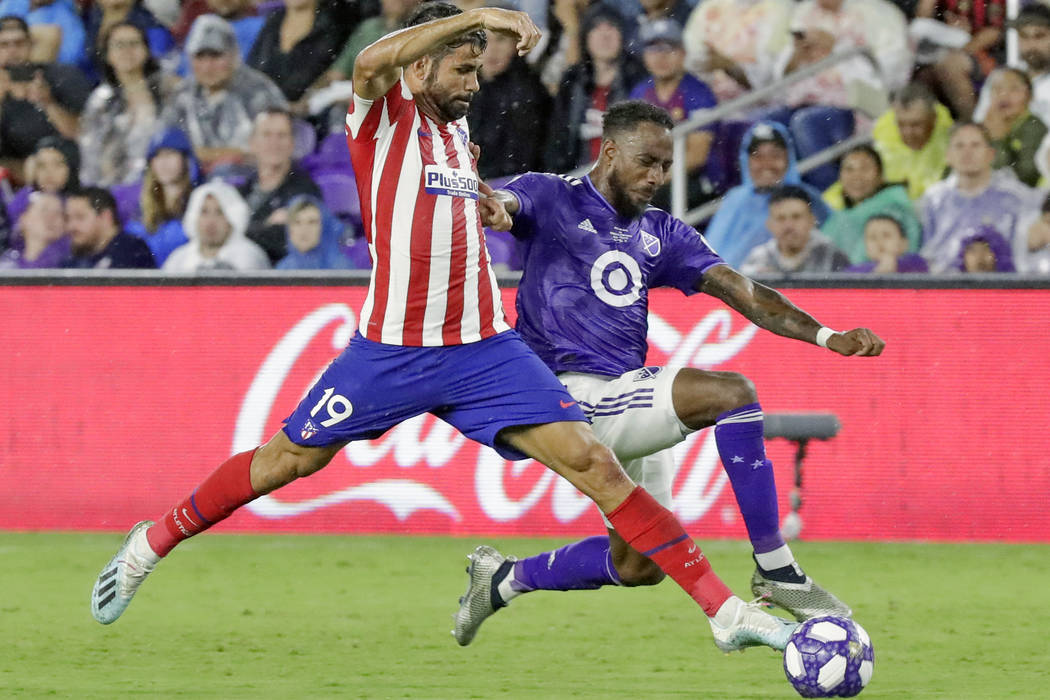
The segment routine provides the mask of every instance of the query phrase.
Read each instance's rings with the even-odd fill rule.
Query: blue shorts
[[[512,329],[475,343],[438,347],[408,347],[377,343],[356,334],[346,349],[333,361],[286,421],[283,430],[294,443],[305,446],[324,446],[364,439],[376,439],[395,425],[428,411],[472,439],[495,448],[506,460],[526,459],[525,455],[496,440],[499,432],[506,427],[566,421],[586,421],[585,415],[564,386]]]

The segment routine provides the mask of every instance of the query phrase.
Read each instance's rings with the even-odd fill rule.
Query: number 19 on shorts
[[[353,411],[353,407],[351,403],[345,396],[334,393],[334,386],[326,389],[320,399],[310,412],[310,417],[315,417],[324,407],[330,417],[320,422],[322,427],[330,427],[350,417]]]

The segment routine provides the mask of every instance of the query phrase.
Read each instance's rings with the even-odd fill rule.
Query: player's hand
[[[468,142],[468,149],[474,162],[475,170],[479,162],[481,153],[480,148],[477,144],[472,141]]]
[[[533,49],[541,38],[541,32],[528,15],[524,12],[492,8],[479,8],[478,12],[482,13],[482,24],[484,29],[511,36],[518,39],[516,48],[519,56],[523,56]]]
[[[870,330],[865,328],[858,328],[849,331],[832,335],[827,342],[827,348],[845,356],[876,356],[881,354],[885,346],[885,342]]]
[[[504,203],[494,196],[494,190],[485,183],[479,180],[479,199],[478,204],[479,212],[483,226],[498,231],[509,231],[513,224],[513,219],[506,209]]]

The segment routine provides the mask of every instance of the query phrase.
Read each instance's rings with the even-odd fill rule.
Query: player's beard
[[[437,82],[437,69],[433,68],[426,78],[425,87],[431,98],[433,105],[439,116],[446,123],[460,119],[468,113],[473,94],[469,93],[464,93],[460,95],[455,95],[443,92]]]
[[[614,167],[609,174],[609,189],[613,199],[610,203],[622,217],[633,219],[644,212],[652,198],[639,202],[632,199],[628,193],[627,184],[620,178],[619,174]]]

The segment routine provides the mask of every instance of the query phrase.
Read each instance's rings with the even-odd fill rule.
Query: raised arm
[[[525,13],[493,8],[477,8],[454,16],[438,19],[392,33],[365,48],[356,58],[353,73],[354,92],[363,99],[374,100],[384,95],[399,79],[401,69],[432,53],[466,33],[481,30],[489,30],[510,35],[518,39],[518,54],[523,55],[533,48],[540,38],[540,32]]]
[[[810,315],[796,306],[779,292],[752,280],[726,265],[719,265],[709,269],[697,284],[696,290],[716,297],[760,327],[781,336],[818,344],[818,333],[824,327]],[[857,328],[850,331],[828,335],[828,331],[823,332],[826,347],[842,355],[873,356],[881,354],[886,343],[867,328]]]

